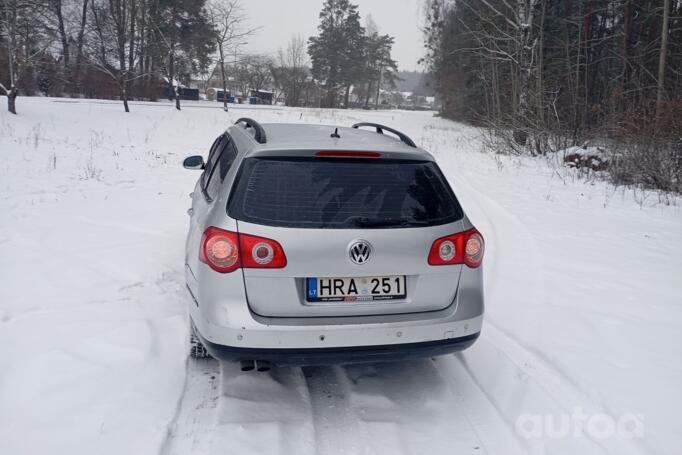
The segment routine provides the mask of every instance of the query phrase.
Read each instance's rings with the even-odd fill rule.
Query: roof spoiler
[[[409,146],[416,148],[416,144],[409,137],[403,133],[399,131],[394,129],[380,124],[367,122],[353,124],[351,127],[357,129],[361,127],[371,127],[375,128],[376,133],[380,134],[384,134],[384,130],[394,134],[404,143]]]

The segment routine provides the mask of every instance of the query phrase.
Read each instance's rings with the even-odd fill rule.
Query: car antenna
[[[340,135],[338,133],[338,127],[336,127],[334,132],[329,136],[332,138],[340,138]]]

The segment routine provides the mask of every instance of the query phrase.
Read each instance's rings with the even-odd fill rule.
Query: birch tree
[[[534,28],[533,23],[535,16],[535,9],[540,0],[517,0],[516,9],[516,14],[513,15],[513,27],[516,31],[516,41],[520,83],[519,82],[518,109],[518,116],[521,122],[521,127],[515,130],[515,140],[521,145],[525,145],[527,140],[528,133],[525,129],[529,122],[530,116],[530,81],[533,68],[533,61],[534,49],[537,43],[537,39],[533,33]],[[488,1],[481,0],[485,3]]]

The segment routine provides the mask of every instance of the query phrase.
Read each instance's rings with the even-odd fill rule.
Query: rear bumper
[[[246,302],[243,283],[237,275],[221,278],[234,281],[230,287],[206,285],[201,286],[188,275],[188,289],[194,300],[189,306],[190,317],[205,345],[217,358],[255,360],[260,359],[283,363],[284,359],[302,357],[309,363],[322,362],[328,357],[328,363],[353,363],[363,358],[371,358],[371,361],[440,355],[466,348],[470,336],[478,334],[482,328],[484,308],[483,284],[481,270],[464,267],[455,298],[449,307],[437,311],[336,317],[266,317],[253,313]]]
[[[414,313],[361,317],[327,318],[264,318],[250,312],[246,304],[230,306],[221,312],[205,311],[197,304],[190,305],[190,316],[197,333],[210,351],[212,346],[216,358],[236,359],[257,360],[255,353],[266,353],[270,356],[323,353],[342,354],[346,351],[356,351],[361,358],[367,348],[372,356],[400,358],[398,351],[402,350],[407,357],[438,355],[466,348],[469,337],[481,331],[483,319],[483,304],[477,299],[468,299],[466,293],[461,292],[452,306],[443,310],[425,313]],[[459,301],[465,297],[465,303]],[[461,341],[466,344],[459,347]],[[351,352],[351,359],[356,356]]]
[[[279,366],[300,366],[368,363],[409,360],[443,355],[463,350],[471,346],[479,336],[480,332],[460,337],[424,342],[381,345],[323,348],[286,349],[276,348],[247,348],[223,345],[209,342],[198,333],[197,334],[208,351],[214,358],[229,361],[266,361]]]

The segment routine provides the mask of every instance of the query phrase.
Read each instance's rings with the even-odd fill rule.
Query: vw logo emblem
[[[348,251],[351,262],[355,264],[361,265],[365,263],[369,260],[372,250],[371,244],[364,240],[358,240],[351,243]]]

